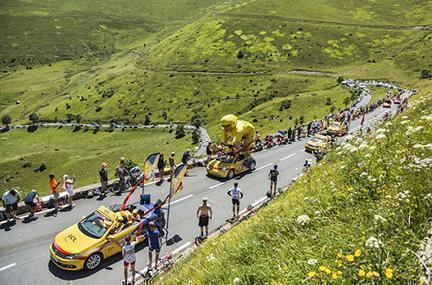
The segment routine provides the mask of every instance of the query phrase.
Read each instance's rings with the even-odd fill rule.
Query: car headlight
[[[65,258],[68,259],[76,259],[80,257],[80,254],[68,254],[70,255],[66,255]]]

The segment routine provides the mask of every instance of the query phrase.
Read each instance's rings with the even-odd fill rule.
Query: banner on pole
[[[171,183],[171,193],[169,193],[173,196],[182,191],[183,187],[183,183],[182,182],[183,178],[186,173],[187,169],[188,168],[186,164],[182,164],[178,166],[177,167],[174,172]]]
[[[146,160],[144,164],[144,180],[145,182],[152,181],[154,180],[158,162],[160,157],[160,153],[154,153],[150,155],[149,155]]]

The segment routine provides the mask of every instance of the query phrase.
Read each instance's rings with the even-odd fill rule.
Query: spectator
[[[158,169],[159,173],[159,182],[162,183],[164,179],[163,178],[164,174],[164,170],[165,164],[164,155],[162,154],[160,154],[160,157],[157,164]]]
[[[287,137],[289,141],[290,144],[292,141],[292,128],[290,127],[287,132]]]
[[[108,178],[107,165],[104,161],[104,163],[102,163],[99,171],[99,175],[101,184],[100,191],[100,196],[102,197],[106,196],[106,193],[108,185]]]
[[[37,218],[38,217],[34,217],[37,205],[40,203],[40,199],[39,198],[36,190],[33,190],[25,196],[23,200],[25,204],[26,205],[28,206],[30,214],[29,213],[28,219],[31,220],[36,220]]]
[[[133,240],[130,235],[125,238],[125,239],[123,244],[115,240],[106,238],[108,239],[106,240],[113,241],[119,245],[122,249],[122,253],[124,266],[124,281],[121,283],[124,285],[130,284],[128,282],[128,271],[129,265],[130,265],[132,273],[132,285],[136,284],[135,283],[135,275],[136,273],[135,268],[136,258],[135,251],[135,247],[138,242],[138,238],[136,236]]]
[[[183,154],[182,159],[182,163],[187,164],[187,163],[191,157],[190,150],[191,149],[187,149]]]
[[[301,138],[302,126],[299,125],[297,128],[298,139],[300,142]]]
[[[209,163],[212,158],[214,148],[214,144],[211,142],[210,141],[207,145],[206,150],[207,157],[207,161],[205,162]]]
[[[311,135],[312,123],[313,122],[309,122],[307,126],[307,136],[310,136]]]
[[[126,177],[128,174],[128,172],[125,166],[125,158],[123,157],[121,157],[118,165],[115,170],[116,177],[120,178],[119,179],[119,186],[118,190],[117,195],[119,195],[124,191],[126,190]]]
[[[58,182],[56,179],[54,174],[50,174],[49,177],[49,184],[50,190],[53,195],[54,199],[54,205],[55,209],[54,211],[55,213],[58,211],[59,207],[59,197],[60,195],[59,190],[59,186],[61,182],[61,178]]]
[[[169,158],[170,176],[171,174],[171,177],[174,173],[176,167],[175,162],[175,152],[172,152]]]
[[[208,198],[203,198],[202,203],[198,208],[197,212],[197,216],[199,220],[199,225],[201,233],[201,237],[204,237],[204,228],[205,230],[205,236],[208,236],[208,227],[209,221],[212,217],[212,211],[211,206],[207,204],[208,200]]]
[[[20,199],[20,194],[17,190],[13,189],[9,190],[10,191],[5,192],[3,196],[2,197],[3,206],[5,207],[6,211],[7,222],[9,223],[10,218],[11,219],[20,219],[17,217],[18,203]]]
[[[274,168],[270,170],[269,175],[268,173],[268,177],[270,180],[270,196],[272,197],[276,194],[277,182],[277,178],[279,174],[278,170],[277,169],[278,166],[276,165],[274,165]]]
[[[233,212],[233,219],[238,219],[239,217],[240,199],[244,198],[243,197],[243,194],[241,190],[238,186],[238,184],[236,181],[234,184],[234,187],[230,189],[227,193],[232,198]]]
[[[162,240],[160,236],[160,232],[156,229],[155,224],[152,222],[149,223],[149,228],[147,232],[147,235],[149,247],[149,261],[148,270],[152,270],[153,251],[155,251],[155,267],[153,268],[157,269],[158,265],[159,253],[161,249]]]
[[[64,175],[63,178],[63,184],[62,188],[67,192],[68,196],[68,203],[71,210],[74,206],[73,199],[75,193],[74,192],[74,188],[75,176],[71,176],[73,177],[71,179],[68,175]]]

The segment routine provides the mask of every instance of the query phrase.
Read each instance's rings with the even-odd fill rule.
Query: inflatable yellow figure
[[[234,148],[235,153],[242,153],[247,156],[251,153],[250,149],[251,149],[255,134],[255,130],[254,126],[250,123],[246,121],[240,120],[234,115],[230,114],[231,115],[225,115],[221,120],[222,128],[222,132],[221,143],[227,146],[231,144]]]

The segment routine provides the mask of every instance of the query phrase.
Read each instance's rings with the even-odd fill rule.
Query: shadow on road
[[[102,270],[113,270],[112,265],[122,261],[122,257],[121,252],[104,260],[97,269],[90,271],[86,270],[72,271],[63,270],[58,267],[50,260],[48,264],[48,270],[55,276],[63,280],[76,280],[88,277]],[[136,246],[136,250],[137,252],[143,249],[148,246],[147,241],[142,243],[141,243]]]

